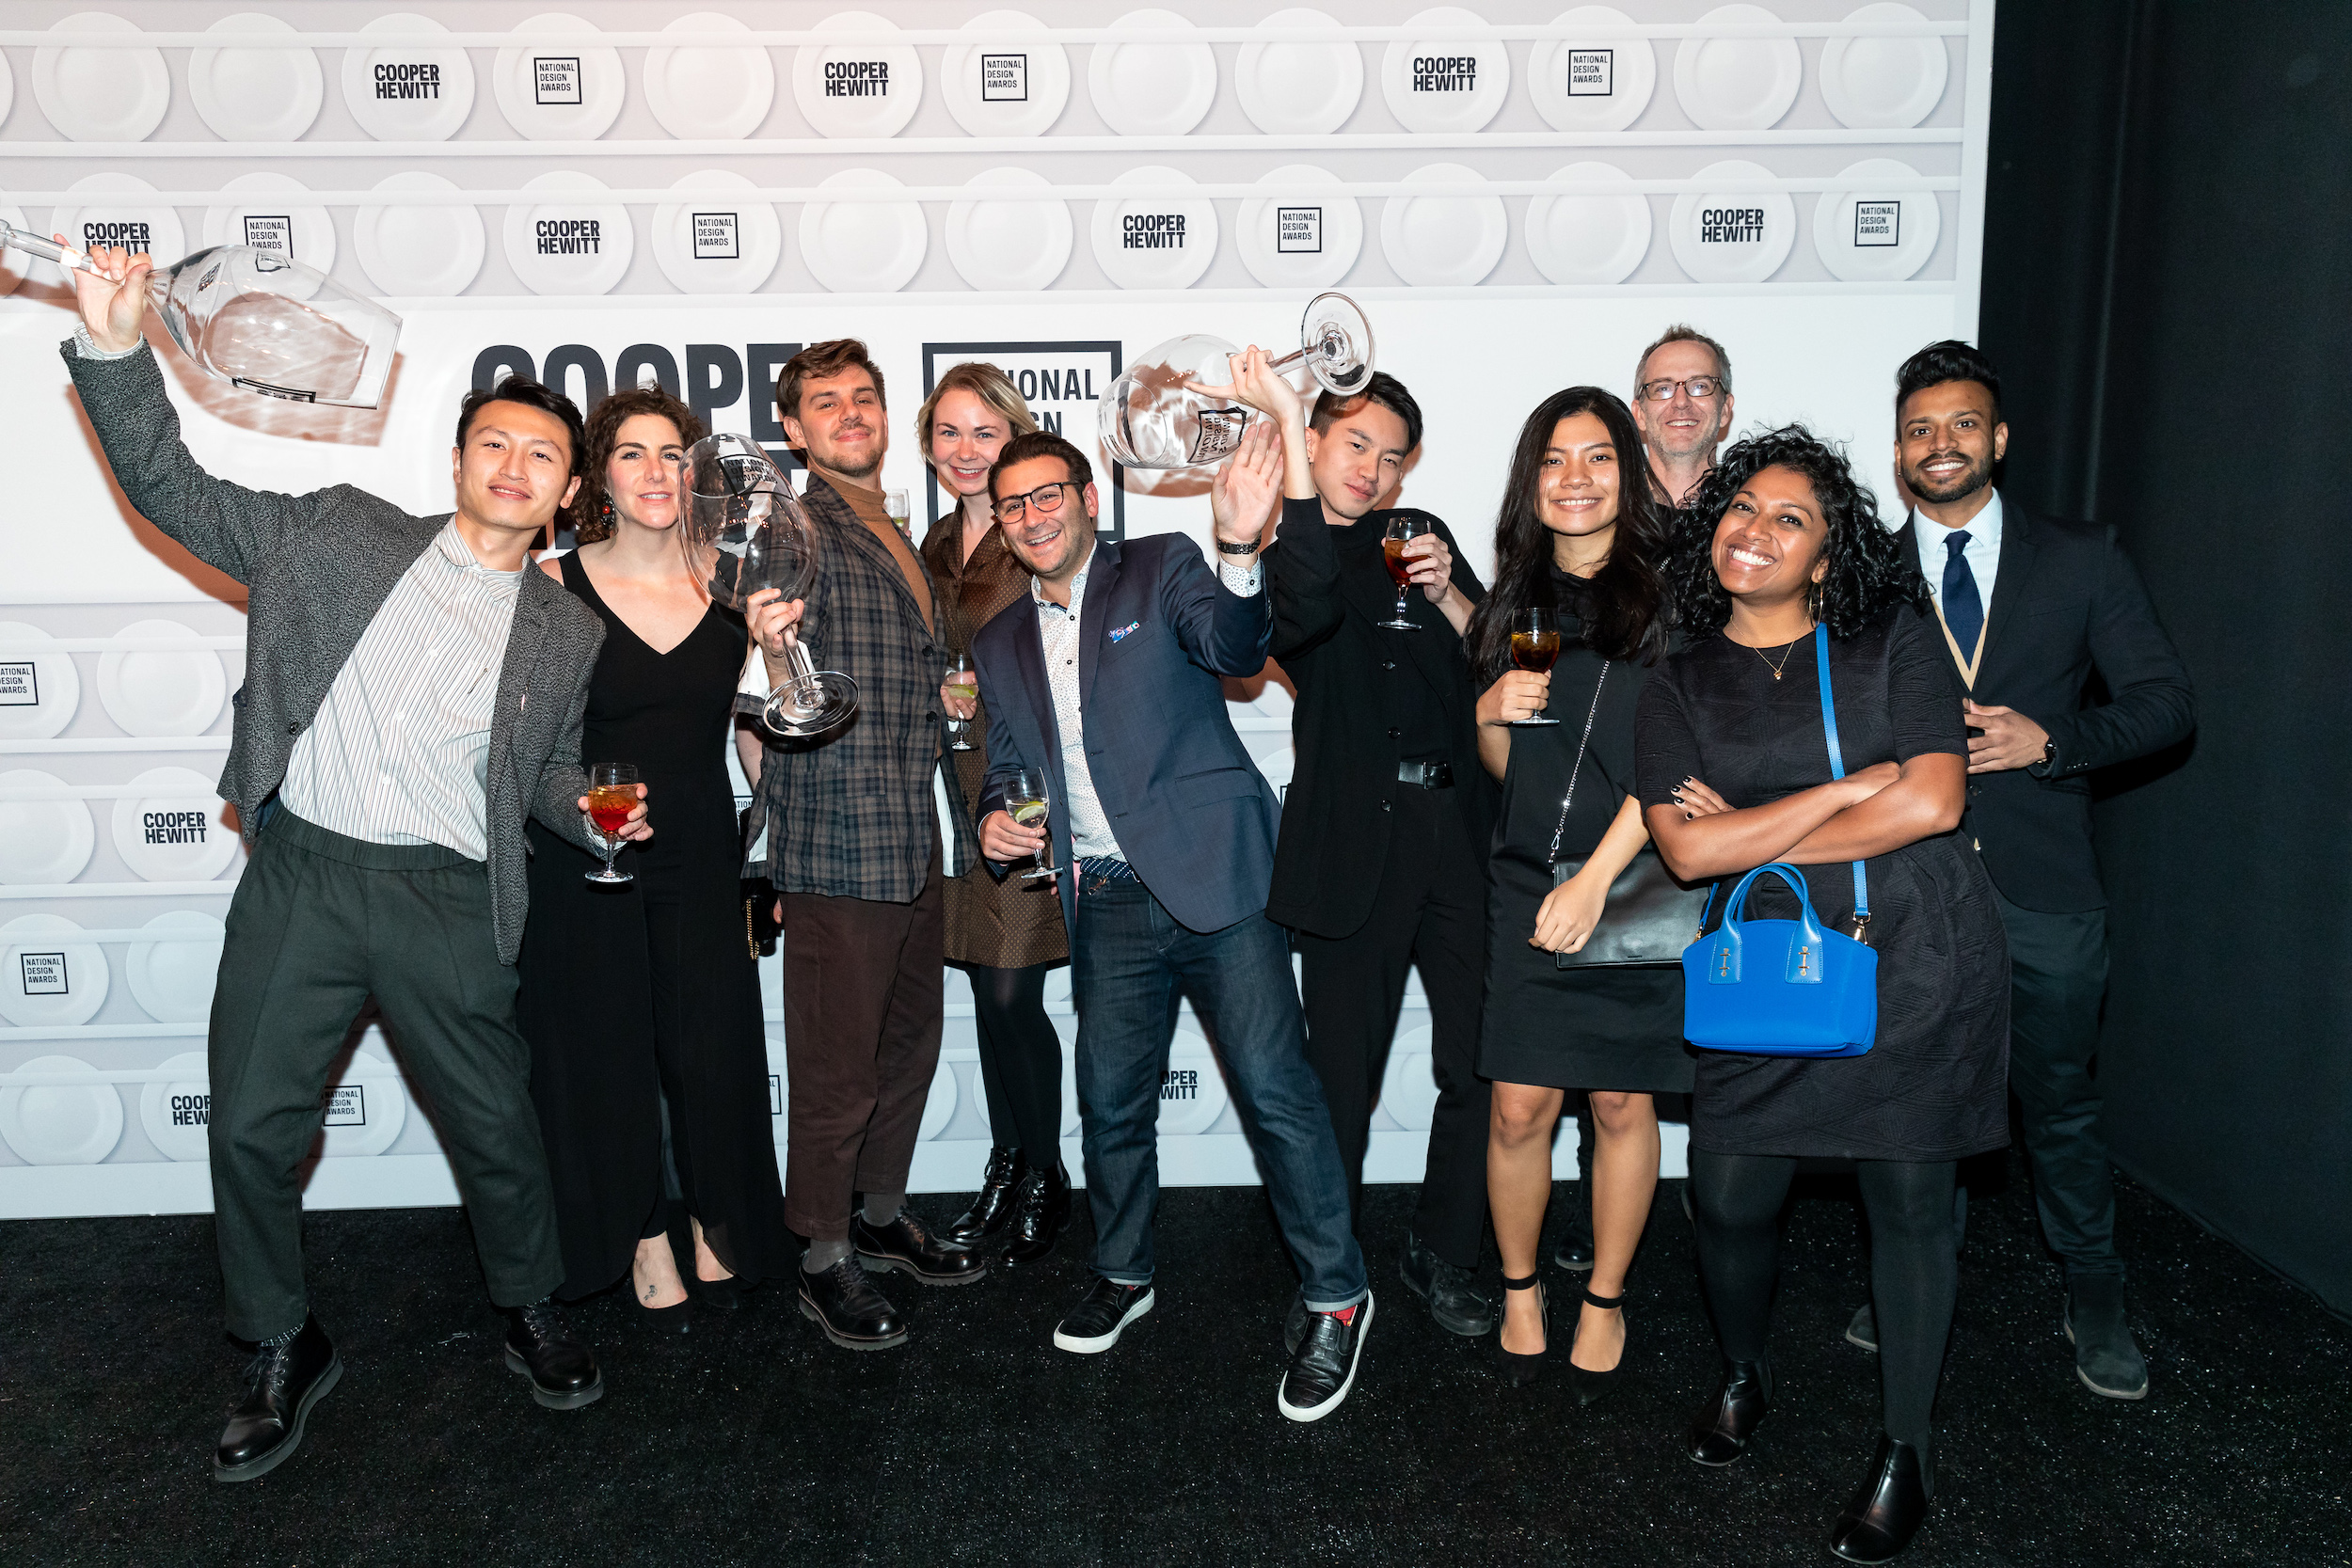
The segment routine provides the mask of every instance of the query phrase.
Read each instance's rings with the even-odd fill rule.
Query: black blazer
[[[1383,808],[1396,781],[1401,751],[1390,735],[1384,681],[1417,678],[1431,687],[1449,731],[1456,792],[1483,873],[1496,809],[1496,788],[1477,763],[1474,712],[1477,693],[1457,635],[1418,589],[1408,596],[1408,616],[1424,629],[1413,634],[1379,628],[1394,609],[1394,587],[1384,567],[1362,562],[1343,564],[1319,500],[1286,500],[1278,542],[1263,556],[1276,621],[1270,652],[1297,688],[1293,731],[1295,764],[1284,808],[1267,913],[1282,925],[1333,940],[1352,934],[1368,919],[1389,843],[1393,816]],[[1475,605],[1485,592],[1444,522],[1425,513],[1414,514],[1454,552],[1452,581]]]
[[[2137,573],[2121,548],[2114,528],[2036,516],[2005,497],[2000,553],[1978,677],[1969,694],[1979,704],[2010,707],[2044,727],[2057,748],[2048,765],[1970,776],[1965,826],[1995,884],[2009,901],[2032,910],[2074,912],[2106,905],[2091,842],[2090,772],[2163,749],[2190,736],[2195,726],[2192,685]],[[1916,554],[1916,522],[1912,520],[1898,534],[1903,549]],[[2090,705],[2093,676],[2106,688],[2106,703]]]

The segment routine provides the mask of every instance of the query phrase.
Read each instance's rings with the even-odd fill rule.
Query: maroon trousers
[[[846,1241],[857,1194],[905,1191],[922,1115],[940,1054],[944,999],[944,892],[937,847],[923,890],[911,904],[807,894],[784,895],[783,977],[788,1104],[784,1216],[790,1228],[812,1240]]]

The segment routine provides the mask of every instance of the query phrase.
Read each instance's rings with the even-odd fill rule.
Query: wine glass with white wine
[[[1015,824],[1026,828],[1047,829],[1050,819],[1050,791],[1042,769],[1025,768],[1013,771],[1004,793],[1005,809]],[[1057,876],[1057,869],[1046,863],[1045,857],[1051,842],[1049,833],[1048,841],[1036,851],[1034,866],[1023,874],[1023,880],[1052,879]]]

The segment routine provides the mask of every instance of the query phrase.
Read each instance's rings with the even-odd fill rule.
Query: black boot
[[[1769,1411],[1772,1393],[1772,1375],[1769,1358],[1752,1362],[1727,1362],[1725,1379],[1713,1404],[1694,1422],[1689,1433],[1689,1454],[1695,1462],[1711,1466],[1728,1465],[1744,1453],[1750,1438]]]
[[[545,1408],[576,1409],[596,1402],[603,1394],[601,1375],[591,1348],[569,1329],[551,1297],[507,1310],[509,1327],[503,1351],[508,1368],[530,1378],[534,1401]]]
[[[214,1462],[215,1480],[226,1482],[247,1481],[265,1473],[291,1456],[300,1443],[309,1411],[338,1383],[342,1369],[338,1352],[312,1317],[308,1316],[294,1338],[281,1345],[262,1345],[246,1370],[246,1390],[234,1408],[217,1445]]]
[[[979,1192],[971,1205],[944,1228],[946,1240],[971,1246],[1002,1230],[1012,1217],[1019,1186],[1029,1170],[1022,1149],[994,1145],[990,1155]]]
[[[1481,1338],[1497,1326],[1499,1307],[1480,1291],[1470,1271],[1454,1265],[1435,1253],[1408,1227],[1400,1261],[1402,1278],[1411,1291],[1423,1300],[1436,1323],[1448,1332],[1465,1338]]]
[[[870,1225],[861,1214],[852,1222],[851,1237],[856,1254],[868,1270],[903,1272],[926,1286],[950,1286],[975,1282],[986,1276],[990,1265],[985,1256],[974,1248],[950,1242],[934,1233],[911,1206],[902,1205],[898,1215],[882,1226]]]
[[[1881,1434],[1869,1474],[1837,1517],[1828,1543],[1831,1553],[1846,1560],[1866,1565],[1889,1562],[1908,1546],[1923,1524],[1931,1501],[1933,1486],[1931,1459],[1922,1449]]]
[[[1006,1266],[1030,1265],[1048,1258],[1071,1219],[1071,1185],[1066,1170],[1057,1160],[1053,1171],[1034,1167],[1027,1172],[1021,1184],[1011,1224],[1011,1237],[1000,1258]]]

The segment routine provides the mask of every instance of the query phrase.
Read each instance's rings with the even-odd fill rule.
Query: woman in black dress
[[[1687,646],[1646,687],[1639,718],[1640,795],[1661,852],[1680,876],[1729,879],[1775,860],[1802,866],[1824,927],[1854,934],[1855,860],[1867,868],[1868,942],[1878,955],[1876,1043],[1863,1055],[1821,1060],[1701,1052],[1692,1101],[1691,1172],[1701,1275],[1727,1366],[1723,1388],[1690,1434],[1692,1459],[1725,1465],[1740,1457],[1773,1397],[1768,1338],[1780,1211],[1800,1158],[1852,1159],[1871,1231],[1883,1429],[1869,1472],[1832,1528],[1830,1549],[1849,1561],[1883,1562],[1902,1550],[1921,1525],[1933,1493],[1931,1417],[1958,1285],[1951,1213],[1957,1160],[2007,1144],[2008,959],[1991,883],[1959,827],[1966,791],[1963,694],[1931,619],[1927,586],[1838,454],[1793,425],[1732,446],[1694,497],[1673,574]],[[1832,780],[1813,633],[1824,626],[1845,779]],[[1795,895],[1770,879],[1751,890],[1749,918],[1792,918]]]
[[[1622,1288],[1654,1196],[1661,1144],[1653,1094],[1688,1090],[1692,1068],[1682,1043],[1678,971],[1665,968],[1559,968],[1554,954],[1580,950],[1603,918],[1609,886],[1648,840],[1633,793],[1636,698],[1652,664],[1666,651],[1668,610],[1662,577],[1669,521],[1645,481],[1639,434],[1625,404],[1602,389],[1580,386],[1551,395],[1526,420],[1518,440],[1497,530],[1497,582],[1465,633],[1475,678],[1490,684],[1477,707],[1480,761],[1505,787],[1489,863],[1487,987],[1480,1050],[1480,1074],[1494,1081],[1487,1167],[1490,1212],[1505,1279],[1500,1369],[1511,1383],[1533,1381],[1548,1344],[1545,1301],[1536,1280],[1541,1225],[1551,1188],[1551,1141],[1567,1090],[1589,1091],[1597,1146],[1590,1173],[1595,1259],[1568,1359],[1581,1403],[1599,1397],[1621,1366],[1627,1340]],[[1548,613],[1560,633],[1560,655],[1549,674],[1511,670],[1511,634],[1530,610]],[[1585,868],[1555,888],[1552,863],[1583,857]],[[1536,713],[1558,721],[1552,727],[1509,727]]]
[[[634,1301],[666,1327],[685,1328],[687,1294],[669,1238],[691,1233],[697,1292],[710,1307],[732,1307],[739,1286],[793,1267],[774,1153],[760,992],[739,898],[738,826],[724,758],[748,638],[742,620],[710,602],[679,544],[684,450],[704,429],[687,405],[657,388],[608,396],[591,414],[580,548],[541,564],[604,620],[607,633],[590,688],[581,748],[584,761],[634,763],[661,814],[653,837],[618,859],[635,879],[620,889],[585,881],[598,861],[534,825],[518,1007],[554,1191],[568,1300],[603,1290],[629,1272]]]

